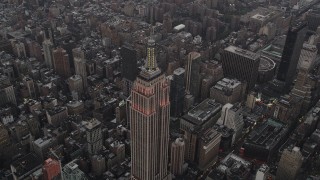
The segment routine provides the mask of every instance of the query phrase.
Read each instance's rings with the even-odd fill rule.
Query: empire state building
[[[155,54],[155,42],[153,39],[149,39],[147,49],[147,57],[145,65],[143,69],[135,81],[132,88],[131,95],[130,117],[131,137],[131,179],[144,180],[158,180],[171,179],[167,169],[168,161],[169,128],[170,107],[169,94],[169,82],[161,72],[157,65]]]

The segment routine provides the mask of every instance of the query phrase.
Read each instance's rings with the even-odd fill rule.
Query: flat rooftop
[[[211,117],[218,113],[222,108],[222,104],[221,104],[217,102],[216,103],[214,99],[207,99],[203,101],[197,106],[188,112],[187,114],[183,116],[183,120],[184,119],[194,124],[199,125],[203,124],[206,121]]]
[[[254,144],[256,145],[265,147],[266,149],[270,149],[276,145],[288,131],[288,127],[284,124],[280,122],[270,119],[266,121],[258,127],[253,130],[249,135],[245,142],[245,143]]]
[[[250,51],[246,50],[233,46],[228,46],[230,47],[225,48],[225,51],[231,52],[238,55],[243,56],[250,59],[254,60],[258,60],[260,57],[260,55]]]
[[[23,176],[24,175],[29,173],[30,174],[36,169],[41,167],[42,163],[39,158],[35,154],[31,153],[17,160],[11,164],[16,170],[15,174],[19,177]]]

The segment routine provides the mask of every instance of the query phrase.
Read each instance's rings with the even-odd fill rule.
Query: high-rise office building
[[[221,133],[218,132],[212,128],[209,128],[200,134],[199,142],[198,147],[198,154],[197,152],[198,159],[198,165],[200,169],[205,169],[212,165],[214,163],[215,163],[218,158],[219,146],[220,146],[221,138]]]
[[[302,48],[298,63],[298,68],[296,69],[300,69],[303,68],[308,70],[309,68],[313,63],[316,58],[318,50],[316,46],[310,44],[304,43]],[[308,62],[305,62],[306,61]]]
[[[295,76],[297,66],[300,55],[304,40],[307,29],[305,23],[300,22],[298,23],[293,24],[295,25],[291,25],[287,34],[286,40],[279,67],[277,75],[277,80],[284,82],[284,86],[288,89],[293,81]]]
[[[66,51],[62,48],[58,48],[54,50],[53,51],[53,55],[54,69],[58,75],[63,76],[61,77],[67,78],[71,76],[71,72],[70,67],[69,57]]]
[[[173,78],[171,83],[170,92],[170,99],[171,107],[170,112],[172,116],[177,117],[183,114],[183,103],[180,103],[184,101],[185,89],[185,87],[184,82],[185,82],[184,78],[185,74],[185,70],[183,68],[179,68],[173,71]]]
[[[282,179],[292,180],[296,179],[298,173],[303,162],[303,157],[302,155],[299,147],[295,147],[292,149],[285,149],[282,154],[281,157],[278,167],[276,177],[277,180],[284,180]]]
[[[85,124],[87,141],[88,145],[88,151],[90,155],[94,155],[99,153],[102,149],[102,137],[101,122],[98,120],[94,118],[93,118]]]
[[[73,58],[74,59],[75,73],[76,75],[80,75],[82,79],[83,87],[83,89],[86,89],[87,85],[87,79],[86,62],[84,53],[80,48],[76,48],[72,50]]]
[[[223,78],[222,80],[218,81],[215,85],[211,87],[210,92],[210,98],[214,99],[218,102],[222,104],[239,102],[240,101],[243,99],[245,92],[246,88],[246,84],[244,83],[242,83],[236,79]]]
[[[79,95],[83,93],[83,80],[81,76],[79,75],[74,75],[72,76],[68,79],[68,81],[69,89],[71,93],[77,93]]]
[[[169,82],[161,71],[157,66],[155,52],[155,42],[152,38],[148,40],[147,55],[147,60],[143,69],[140,73],[133,85],[131,92],[130,121],[131,134],[131,178],[140,180],[147,179],[157,179],[161,180],[166,179],[170,179],[170,176],[167,170],[168,160],[169,128],[170,107],[169,94],[170,89],[169,86]]]
[[[228,103],[224,105],[222,109],[221,117],[218,122],[218,124],[224,125],[229,128],[234,130],[234,132],[235,132],[232,140],[232,144],[233,144],[239,139],[242,134],[242,130],[244,125],[243,118],[241,113],[242,111],[242,107],[241,109],[240,104],[237,104],[233,105],[229,103]]]
[[[53,43],[49,40],[51,39],[45,39],[43,43],[43,49],[45,64],[46,66],[52,69],[53,67],[53,56],[52,52],[53,48]]]
[[[121,57],[122,68],[121,72],[123,77],[123,88],[125,94],[128,95],[130,94],[131,89],[133,82],[136,78],[138,74],[137,58],[137,54],[136,50],[129,46],[129,45],[125,45],[121,47],[120,53],[122,58]]]
[[[171,173],[175,175],[182,175],[183,171],[184,156],[185,148],[185,144],[183,138],[177,138],[176,140],[172,142],[171,147],[171,154],[170,158],[171,162]]]
[[[17,104],[16,99],[15,93],[13,85],[12,86],[10,82],[0,82],[0,106],[5,105],[3,104],[10,103]]]
[[[186,90],[187,94],[190,94],[194,96],[196,102],[197,101],[198,101],[200,94],[200,87],[201,79],[200,74],[201,58],[201,54],[197,52],[190,52],[188,55],[187,63],[186,68]]]
[[[226,48],[225,48],[221,58],[222,62],[223,71],[225,76],[238,79],[247,82],[247,92],[254,88],[258,76],[258,72],[260,61],[260,56],[257,54],[250,51],[244,50],[240,48],[234,46],[230,46]]]

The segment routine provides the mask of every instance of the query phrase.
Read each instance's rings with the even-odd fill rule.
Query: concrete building
[[[185,142],[186,144],[185,159],[194,162],[198,162],[197,158],[198,156],[198,152],[197,145],[200,140],[201,136],[201,133],[209,128],[215,124],[218,120],[221,114],[221,110],[222,106],[220,103],[218,103],[211,99],[206,99],[197,106],[196,107],[192,109],[180,119],[180,128],[184,133]]]
[[[53,48],[53,43],[49,40],[51,39],[45,39],[43,42],[42,47],[43,45],[43,52],[44,56],[45,64],[48,68],[53,69],[53,56],[52,52]]]
[[[46,116],[49,124],[50,124],[57,127],[60,126],[61,122],[65,119],[67,119],[68,115],[68,111],[66,107],[56,106],[52,108],[51,108],[46,111]]]
[[[277,152],[278,148],[282,145],[288,136],[288,132],[289,130],[288,126],[280,122],[272,120],[273,119],[269,119],[254,129],[245,140],[244,144],[243,145],[244,151],[244,155],[248,157],[257,159],[262,160],[268,160],[273,154]],[[276,138],[273,137],[278,137]]]
[[[79,75],[75,75],[71,76],[68,80],[69,89],[71,93],[77,93],[78,96],[82,95],[84,91],[83,80],[81,76]]]
[[[247,88],[246,92],[250,91],[255,85],[256,82],[258,77],[258,72],[260,61],[260,56],[257,54],[234,46],[230,46],[226,48],[225,48],[221,58],[223,70],[226,77],[236,78],[239,80],[248,82],[247,83]]]
[[[66,51],[62,48],[58,48],[54,50],[53,51],[53,57],[54,69],[56,73],[64,78],[69,78],[71,75],[70,64],[69,60],[69,56]]]
[[[0,83],[0,104],[1,106],[7,103],[9,103],[16,104],[17,102],[16,103],[16,98],[13,86],[10,84],[8,84]]]
[[[210,98],[212,98],[216,100],[218,102],[222,104],[230,103],[234,103],[238,102],[242,100],[244,96],[246,88],[246,84],[239,81],[235,79],[223,78],[223,79],[217,82],[210,90]]]
[[[295,180],[299,172],[303,162],[303,155],[302,155],[299,147],[295,147],[293,148],[284,150],[281,156],[281,157],[277,171],[276,178],[278,180],[286,179],[291,180]]]
[[[183,138],[177,138],[176,140],[171,143],[171,154],[170,158],[171,162],[171,173],[175,175],[182,175],[183,171],[184,158],[185,148],[185,144]]]
[[[258,170],[255,177],[255,180],[266,180],[270,177],[269,173],[269,169],[270,169],[266,164],[262,164]]]
[[[93,175],[98,176],[102,175],[106,170],[106,161],[104,156],[100,155],[93,155],[95,156],[91,157],[91,161],[92,169],[91,167]]]
[[[308,70],[309,70],[310,66],[312,66],[314,62],[316,59],[318,50],[316,46],[310,44],[304,43],[302,48],[301,51],[297,67],[298,70],[302,68]]]
[[[198,150],[198,155],[197,153],[198,159],[198,167],[201,169],[205,169],[207,168],[217,161],[218,157],[219,149],[221,138],[221,134],[212,128],[209,128],[200,135]]]
[[[47,158],[47,155],[49,151],[49,148],[51,148],[57,145],[58,143],[56,138],[52,137],[43,137],[45,138],[40,138],[34,141],[33,141],[32,145],[32,149],[38,157],[39,159],[43,160]]]
[[[196,102],[197,101],[198,101],[200,94],[200,85],[201,81],[200,72],[201,58],[201,54],[197,52],[192,52],[188,54],[188,56],[186,68],[186,93],[191,95],[194,96]]]
[[[222,111],[221,116],[217,124],[224,125],[230,129],[233,129],[235,133],[234,134],[232,140],[232,144],[236,143],[237,140],[241,137],[244,124],[243,119],[242,112],[242,108],[240,104],[231,105],[229,102],[222,107]]]
[[[86,137],[88,149],[88,153],[91,155],[93,155],[97,154],[101,151],[103,147],[102,142],[103,141],[102,137],[101,122],[94,118],[90,120],[84,123],[86,124],[84,124],[86,131]]]
[[[58,161],[50,158],[44,161],[46,162],[44,163],[42,171],[43,173],[44,180],[51,180],[59,177],[60,174],[61,176],[61,170],[59,161]]]
[[[155,42],[153,39],[149,39],[147,49],[147,57],[145,65],[133,85],[131,93],[130,118],[131,138],[131,156],[132,160],[131,171],[131,179],[170,179],[170,175],[167,170],[168,162],[169,130],[170,106],[169,95],[170,91],[169,82],[161,72],[157,65],[155,51]]]
[[[83,89],[86,89],[87,87],[87,77],[86,62],[85,58],[84,53],[80,48],[76,48],[72,50],[73,57],[75,70],[75,74],[81,76],[82,80],[82,85]]]
[[[229,153],[222,161],[221,159],[220,165],[216,168],[217,172],[222,173],[226,179],[240,179],[242,180],[249,179],[251,166],[252,166],[251,163],[232,153]]]
[[[31,153],[30,153],[16,160],[12,163],[10,165],[11,172],[14,180],[28,179],[31,174],[40,169],[41,169],[42,164],[41,161],[35,154]]]
[[[76,161],[73,161],[67,164],[63,167],[63,176],[64,180],[86,180],[88,179],[83,171],[80,170],[78,165],[74,162]]]

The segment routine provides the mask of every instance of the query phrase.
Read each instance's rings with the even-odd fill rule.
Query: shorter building
[[[80,113],[84,112],[85,109],[83,101],[79,100],[81,101],[72,101],[68,103],[67,104],[68,114],[72,115],[73,114],[82,114]]]
[[[61,172],[60,165],[59,161],[58,161],[50,158],[46,160],[45,161],[43,168],[43,174],[44,180],[51,180],[58,177]]]
[[[222,160],[220,164],[217,168],[217,172],[222,174],[227,179],[235,179],[244,180],[249,179],[251,167],[251,163],[232,153],[230,153]]]
[[[223,78],[223,79],[217,82],[210,90],[210,98],[212,98],[216,100],[218,102],[222,104],[231,103],[235,103],[241,101],[244,96],[246,88],[246,84],[239,81],[235,79]]]
[[[94,155],[91,159],[92,171],[93,175],[98,176],[102,175],[106,170],[106,161],[104,156],[100,155]]]
[[[102,143],[102,137],[101,122],[98,120],[94,118],[93,118],[89,121],[85,122],[84,127],[85,125],[86,133],[87,143],[88,149],[88,153],[91,155],[98,154],[102,149],[103,148]]]
[[[171,154],[170,158],[171,162],[171,173],[175,175],[182,175],[183,171],[184,158],[185,148],[185,143],[183,139],[184,138],[177,138],[176,140],[171,143]]]
[[[71,93],[75,93],[74,92],[78,94],[79,95],[81,95],[82,94],[84,90],[83,85],[83,81],[81,76],[79,75],[75,75],[71,76],[68,80],[69,89]]]
[[[56,106],[52,108],[47,110],[46,113],[47,119],[49,124],[50,124],[57,127],[60,126],[61,122],[68,117],[68,111],[66,107]]]
[[[199,138],[198,156],[198,165],[200,169],[205,169],[217,161],[219,150],[220,143],[221,139],[221,134],[212,128],[209,128],[201,134]]]
[[[269,168],[266,164],[262,164],[260,168],[258,170],[255,177],[255,180],[267,180],[268,176],[269,178],[268,172],[269,174]]]
[[[206,130],[214,125],[218,120],[221,114],[221,110],[222,106],[221,104],[216,102],[212,99],[206,99],[197,106],[191,110],[185,115],[180,119],[180,128],[184,133],[185,142],[186,144],[185,159],[196,163],[198,162],[199,154],[199,149],[197,149],[199,143],[203,134]]]
[[[214,129],[221,134],[221,136],[220,149],[218,150],[223,151],[227,151],[231,149],[232,143],[232,142],[234,135],[235,134],[233,129],[229,129],[229,128],[223,125],[216,124],[213,126],[213,130]]]
[[[268,160],[271,156],[273,153],[277,152],[277,150],[286,139],[288,135],[288,130],[289,130],[288,126],[283,123],[270,119],[269,119],[254,129],[253,130],[245,140],[244,144],[243,145],[244,151],[244,155],[247,157],[253,158],[261,160]]]
[[[217,124],[224,125],[229,128],[232,129],[233,129],[234,133],[232,140],[232,144],[236,143],[236,142],[241,136],[244,125],[242,113],[242,108],[240,104],[238,103],[234,105],[228,103],[223,106],[221,116]]]
[[[270,112],[272,117],[275,119],[280,120],[280,121],[285,123],[288,124],[294,123],[295,119],[296,121],[298,117],[299,116],[303,101],[302,102],[302,98],[290,95],[284,95],[286,96],[282,96],[276,101],[275,102],[271,108]]]
[[[41,168],[42,164],[39,158],[35,154],[31,153],[13,162],[10,166],[12,175],[14,180],[27,179],[28,177],[29,176],[36,171]]]
[[[38,157],[39,159],[44,160],[46,158],[49,148],[51,148],[57,145],[58,143],[56,138],[44,137],[45,138],[40,138],[32,142],[32,148],[35,153]]]
[[[67,164],[63,167],[63,174],[64,180],[87,180],[87,177],[86,177],[84,172],[80,170],[78,166],[75,162],[76,161],[73,161]]]
[[[10,84],[8,84],[0,82],[0,106],[2,106],[6,104],[7,103],[17,104],[16,102],[16,98],[13,86]]]
[[[277,171],[276,178],[276,180],[281,180],[285,179],[290,180],[295,180],[299,172],[303,162],[303,155],[302,155],[299,147],[295,147],[292,149],[287,149],[282,153],[281,157]]]

